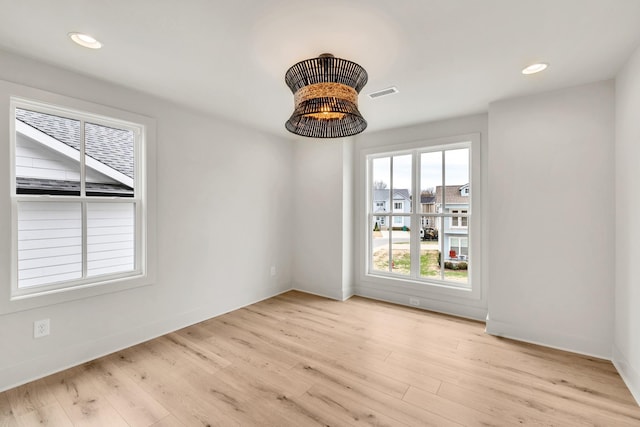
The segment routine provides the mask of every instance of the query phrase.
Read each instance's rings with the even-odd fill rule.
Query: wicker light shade
[[[358,134],[366,129],[367,123],[358,110],[358,94],[367,82],[368,78],[367,72],[359,65],[350,61],[334,57],[330,54],[323,54],[316,58],[304,60],[292,66],[285,74],[285,82],[294,94],[295,110],[285,126],[291,132],[298,135],[317,138],[338,138]]]

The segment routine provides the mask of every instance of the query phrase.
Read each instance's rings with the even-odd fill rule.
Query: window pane
[[[86,195],[91,196],[111,196],[132,197],[134,188],[134,135],[132,131],[120,129],[85,122],[85,153],[86,175]]]
[[[87,275],[92,276],[130,271],[135,270],[135,203],[87,203]]]
[[[436,152],[422,153],[421,158],[420,185],[421,184],[420,192],[421,196],[421,213],[435,213],[437,207],[440,207],[442,203],[442,154],[441,150]]]
[[[399,213],[410,213],[412,206],[411,202],[412,188],[412,155],[393,156],[393,194],[394,212]]]
[[[16,108],[15,112],[16,138],[15,156],[16,192],[20,194],[80,195],[80,121],[61,117],[53,115]]]
[[[370,165],[373,169],[370,191],[376,190],[376,197],[373,201],[373,212],[369,213],[371,236],[370,271],[378,271],[400,276],[420,278],[424,284],[430,280],[448,281],[460,284],[467,284],[468,243],[470,198],[469,187],[469,148],[405,154],[388,153],[388,157],[372,158]],[[419,182],[419,201],[413,201],[412,185]],[[391,191],[387,191],[387,178],[390,178]],[[418,245],[411,243],[412,238],[420,240]],[[413,164],[420,164],[419,170],[413,170]],[[411,255],[413,249],[420,251],[416,254]],[[380,210],[384,204],[384,213]]]
[[[422,217],[420,221],[424,224],[426,223],[434,225],[429,227],[424,227],[420,232],[421,243],[420,244],[420,277],[426,278],[441,279],[440,256],[440,243],[437,224],[439,223],[439,218],[427,217]]]
[[[445,280],[463,283],[468,283],[468,268],[470,260],[469,255],[468,238],[468,234],[458,234],[456,235],[450,235],[445,238],[445,265],[444,276]]]
[[[445,190],[444,194],[446,207],[447,212],[454,208],[468,208],[469,204],[469,149],[458,149],[456,150],[449,150],[445,151]]]
[[[406,275],[411,275],[411,260],[410,237],[410,233],[407,226],[403,224],[410,218],[394,216],[393,219],[394,227],[391,231],[392,247],[392,272],[397,274]]]
[[[372,232],[371,239],[371,271],[378,271],[389,272],[389,232],[385,225],[385,224],[389,219],[389,217],[380,216],[382,217],[373,217],[374,221],[371,228]]]
[[[390,170],[391,160],[388,156],[384,158],[373,159],[372,164],[372,191],[373,213],[389,213],[391,208],[390,193],[391,174]],[[381,222],[379,225],[382,229],[386,229],[386,225]]]
[[[63,281],[82,278],[82,232],[81,207],[80,203],[48,202],[18,202],[18,288],[24,288],[51,284]]]

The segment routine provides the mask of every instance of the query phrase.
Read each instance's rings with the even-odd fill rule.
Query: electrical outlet
[[[275,266],[271,266],[270,273],[272,277],[275,277],[276,275],[276,268]]]
[[[50,319],[43,319],[34,322],[34,338],[40,338],[46,336],[50,334]]]
[[[419,306],[420,304],[420,300],[418,298],[414,298],[412,296],[409,300],[409,303],[414,306]]]

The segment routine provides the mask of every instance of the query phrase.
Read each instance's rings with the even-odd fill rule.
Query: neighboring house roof
[[[427,195],[421,195],[421,199],[420,203],[423,204],[431,204],[435,203],[436,198],[435,196]]]
[[[373,198],[374,202],[377,201],[389,201],[389,195],[390,189],[373,189]],[[410,194],[408,189],[395,189],[393,192],[393,196],[394,200],[400,198],[410,200],[411,198]]]
[[[86,140],[85,151],[86,155],[114,169],[130,178],[134,178],[133,135],[131,131],[107,127],[86,122],[85,126]],[[22,122],[79,151],[80,147],[80,121],[16,108],[16,118]]]
[[[80,183],[77,181],[70,181],[54,180],[33,178],[17,177],[16,184],[19,194],[43,194],[43,192],[52,195],[77,195],[80,191]],[[87,182],[85,185],[86,194],[90,196],[110,196],[117,195],[123,197],[133,197],[133,191],[130,187],[120,184],[98,183]]]
[[[394,200],[401,198],[400,199],[410,200],[411,196],[410,198],[409,190],[407,189],[395,189],[394,192],[394,197],[393,195]]]
[[[445,186],[445,202],[447,205],[452,204],[469,204],[469,196],[461,196],[461,191],[463,187],[468,186],[468,183],[462,186],[458,185],[453,185]],[[442,200],[442,186],[436,186],[436,198],[440,203]]]

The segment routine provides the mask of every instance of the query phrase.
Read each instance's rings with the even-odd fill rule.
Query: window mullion
[[[80,195],[83,199],[86,193],[85,172],[85,121],[80,119],[80,181]]]
[[[82,228],[81,232],[82,260],[82,278],[87,278],[88,274],[88,263],[87,256],[88,258],[87,240],[88,242],[87,233],[88,229],[87,222],[87,206],[85,197],[86,193],[85,144],[86,140],[85,135],[85,121],[81,119],[80,124],[80,191]]]
[[[415,279],[419,278],[420,274],[420,251],[421,247],[420,234],[420,219],[418,206],[420,206],[420,195],[421,191],[420,186],[420,158],[418,151],[414,150],[412,153],[412,179],[413,183],[411,208],[410,213],[410,222],[411,226],[410,235],[411,266],[410,273],[411,277]]]
[[[440,279],[443,280],[445,279],[444,274],[445,253],[444,252],[445,241],[445,237],[443,233],[446,227],[446,220],[445,216],[440,216],[440,229],[438,232],[438,238],[440,257]],[[442,191],[441,190],[442,200],[442,205],[441,214],[445,214],[446,210],[446,184],[445,179],[446,163],[445,150],[442,151],[441,173]]]
[[[390,172],[389,207],[389,211],[390,215],[387,227],[388,231],[388,271],[393,274],[393,245],[392,241],[393,237],[394,206],[393,204],[394,182],[394,157],[390,155]]]

